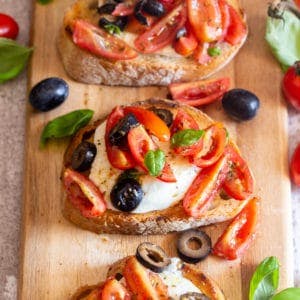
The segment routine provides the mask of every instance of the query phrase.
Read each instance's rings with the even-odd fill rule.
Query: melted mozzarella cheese
[[[135,213],[144,213],[167,208],[175,204],[182,199],[185,193],[199,172],[199,168],[189,163],[187,159],[183,157],[173,155],[170,151],[169,142],[165,143],[159,143],[159,147],[165,152],[167,159],[171,166],[177,181],[174,183],[163,182],[153,177],[146,175],[141,176],[140,181],[144,196],[138,207],[132,212]],[[112,167],[107,157],[104,138],[106,121],[96,129],[94,137],[94,142],[97,148],[97,154],[91,168],[90,178],[99,188],[103,192],[108,208],[110,209],[117,210],[111,205],[110,193],[121,171]]]

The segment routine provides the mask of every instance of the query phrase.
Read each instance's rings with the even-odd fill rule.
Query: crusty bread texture
[[[107,209],[104,214],[99,217],[89,218],[84,217],[72,204],[66,197],[64,204],[63,213],[66,218],[72,222],[85,229],[98,233],[110,233],[133,234],[147,235],[148,234],[164,234],[170,232],[175,232],[229,220],[236,216],[243,207],[247,201],[239,201],[232,199],[224,200],[218,196],[212,203],[208,211],[201,217],[197,219],[187,216],[182,206],[182,201],[168,208],[141,214],[135,213],[128,213]],[[200,128],[205,128],[214,122],[205,114],[195,108],[172,101],[157,99],[150,99],[145,101],[134,103],[131,105],[140,106],[146,108],[153,107],[170,109],[174,114],[179,108],[186,110],[198,123]],[[64,161],[64,169],[70,166],[72,153],[79,143],[86,138],[91,136],[97,127],[102,122],[101,120],[84,128],[79,131],[70,144],[65,154]]]
[[[63,64],[67,73],[76,80],[85,83],[93,84],[116,85],[132,86],[167,85],[173,82],[179,82],[197,80],[205,78],[216,72],[227,64],[236,54],[245,41],[247,36],[238,44],[234,46],[228,44],[224,44],[221,55],[212,58],[210,62],[206,64],[197,64],[193,58],[187,58],[178,55],[176,56],[163,55],[158,53],[150,54],[139,54],[136,58],[129,60],[120,60],[114,61],[100,57],[80,48],[73,43],[70,29],[74,20],[79,19],[87,20],[93,24],[97,24],[98,16],[96,10],[98,4],[98,0],[77,0],[70,9],[66,12],[58,41],[58,47]],[[244,11],[240,8],[238,0],[229,0],[228,2],[235,7],[245,21]]]

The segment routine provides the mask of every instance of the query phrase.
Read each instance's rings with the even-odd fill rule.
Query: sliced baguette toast
[[[128,60],[110,60],[93,54],[76,46],[72,40],[72,25],[75,20],[83,19],[97,26],[99,16],[96,9],[98,4],[98,0],[77,0],[68,10],[65,15],[58,41],[58,47],[64,67],[68,74],[77,81],[92,84],[135,86],[160,85],[167,85],[173,82],[197,80],[208,77],[226,65],[234,57],[245,41],[247,33],[239,44],[233,46],[227,43],[222,43],[222,51],[221,55],[213,57],[207,64],[199,64],[191,57],[185,57],[177,54],[173,51],[171,56],[169,52],[160,51],[150,54],[139,54],[136,58]],[[243,19],[247,28],[244,12],[240,7],[238,0],[227,0],[234,7]]]
[[[145,213],[127,213],[115,210],[107,209],[104,214],[99,217],[87,218],[82,215],[79,210],[74,207],[67,197],[65,197],[63,212],[64,216],[72,222],[85,229],[98,233],[144,234],[142,235],[153,234],[162,234],[170,232],[182,231],[188,229],[229,220],[236,216],[248,201],[239,201],[232,199],[224,200],[219,196],[213,200],[209,209],[199,218],[195,219],[187,215],[183,209],[182,200],[174,205],[162,210],[158,210]],[[135,103],[131,105],[147,108],[154,107],[168,109],[174,113],[180,108],[189,113],[198,123],[200,128],[205,128],[214,122],[205,114],[197,109],[172,101],[157,99],[150,99],[145,101]],[[86,139],[93,139],[93,135],[97,127],[104,121],[100,120],[91,125],[87,126],[79,131],[70,144],[64,156],[64,166],[63,171],[71,165],[71,157],[74,150],[80,142]]]

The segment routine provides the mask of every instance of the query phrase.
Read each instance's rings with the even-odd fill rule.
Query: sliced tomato
[[[223,257],[229,260],[233,260],[241,256],[248,247],[254,236],[257,223],[258,205],[258,199],[253,197],[246,205],[238,215],[234,218],[215,244],[213,248],[213,254],[218,256]]]
[[[135,166],[135,162],[131,154],[128,150],[122,149],[116,146],[110,144],[109,139],[109,134],[113,127],[117,124],[120,119],[124,117],[124,110],[118,106],[114,108],[110,115],[108,116],[106,126],[105,139],[107,156],[109,161],[112,166],[118,169],[124,170],[134,168]]]
[[[161,173],[157,178],[162,181],[167,182],[175,182],[177,181],[172,169],[169,163],[166,162],[163,169]]]
[[[231,5],[228,5],[230,17],[230,23],[224,40],[232,45],[236,45],[242,42],[242,41],[247,33],[246,25],[241,16]]]
[[[198,130],[199,128],[199,126],[194,118],[188,113],[184,110],[183,109],[179,109],[173,122],[171,128],[171,135],[172,135],[180,130],[189,129],[193,129]]]
[[[181,4],[175,8],[164,17],[156,23],[148,30],[143,33],[135,39],[134,44],[137,50],[143,53],[153,53],[163,48],[168,45],[172,44],[172,43],[175,38],[177,31],[185,24],[186,20],[186,11],[182,4]]]
[[[142,266],[133,255],[126,261],[124,269],[123,274],[125,278],[127,286],[134,295],[133,299],[142,300],[168,300],[168,289],[167,287],[159,276],[159,275]]]
[[[129,5],[126,3],[118,3],[112,13],[113,16],[127,16],[132,15],[134,11],[134,7],[133,5]]]
[[[168,127],[164,121],[160,118],[152,111],[139,107],[131,107],[129,106],[124,108],[124,112],[126,113],[130,113],[134,114],[138,121],[145,126],[145,127],[150,133],[151,134],[156,136],[160,141],[164,141],[165,142],[170,140],[170,131]]]
[[[196,37],[193,31],[189,22],[186,22],[185,27],[187,32],[185,36],[183,36],[176,40],[175,41],[173,46],[176,52],[184,56],[188,56],[192,54],[197,47],[198,46],[198,42]]]
[[[222,33],[219,39],[219,41],[223,41],[225,37],[227,34],[228,29],[230,24],[230,18],[229,7],[226,0],[218,0],[219,5],[221,13],[222,27]]]
[[[189,146],[182,146],[174,147],[173,149],[175,153],[179,155],[186,156],[194,155],[202,150],[203,146],[203,138],[201,137],[197,142]]]
[[[135,58],[138,54],[135,50],[128,45],[122,40],[106,32],[106,31],[87,22],[82,20],[76,20],[74,23],[73,42],[81,48],[89,51],[97,56],[104,57],[108,59],[119,60],[126,60]]]
[[[68,168],[65,171],[63,175],[63,180],[67,195],[68,198],[75,207],[80,210],[81,214],[85,217],[89,218],[101,216],[105,212],[106,208],[106,204],[103,195],[96,185],[90,180],[83,175],[75,171]]]
[[[212,42],[218,40],[222,33],[222,22],[221,13],[219,5],[218,0],[187,0],[188,16],[189,21],[191,24],[193,29],[196,36],[200,42]]]
[[[228,165],[226,156],[225,155],[219,159],[219,160],[216,164],[210,167],[201,170],[189,188],[185,195],[183,199],[183,206],[186,214],[195,218],[199,218],[208,208],[211,202],[215,197],[219,191],[225,179],[226,175],[228,171]]]
[[[244,200],[250,196],[253,192],[254,186],[254,182],[253,177],[249,168],[246,162],[235,148],[233,145],[228,145],[225,151],[228,156],[229,166],[229,171],[224,182],[223,187],[224,191],[230,196],[237,200]]]
[[[101,300],[129,300],[131,299],[131,295],[130,294],[124,286],[118,281],[114,278],[111,278],[107,279],[102,289],[101,298]]]
[[[209,80],[202,80],[194,82],[180,83],[174,83],[169,85],[169,89],[173,99],[182,102],[191,106],[199,106],[213,102],[220,99],[225,92],[229,89],[230,83],[230,79],[226,77],[226,78],[215,79]]]
[[[197,62],[202,65],[208,64],[212,59],[212,58],[208,53],[208,49],[210,44],[205,42],[206,43],[199,43],[193,54],[193,56],[196,61]]]
[[[228,139],[227,138],[227,133],[224,127],[219,122],[210,126],[205,132],[203,140],[203,147],[201,151],[194,155],[190,159],[191,163],[192,163],[199,167],[204,168],[208,167],[214,164],[224,154],[225,148],[227,144]]]

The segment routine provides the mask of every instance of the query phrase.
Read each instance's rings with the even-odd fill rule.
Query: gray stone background
[[[21,212],[22,187],[23,165],[23,158],[25,115],[26,89],[26,72],[23,72],[19,77],[0,86],[0,166],[1,173],[0,188],[0,299],[9,300],[14,300],[17,296],[18,260]],[[20,33],[18,39],[19,43],[28,44],[29,36],[31,13],[31,0],[0,0],[0,12],[9,14],[15,18],[20,27]],[[300,287],[300,189],[292,188],[293,194],[293,210],[295,269],[295,285]],[[300,114],[291,109],[289,111],[289,126],[290,154],[300,140]]]

